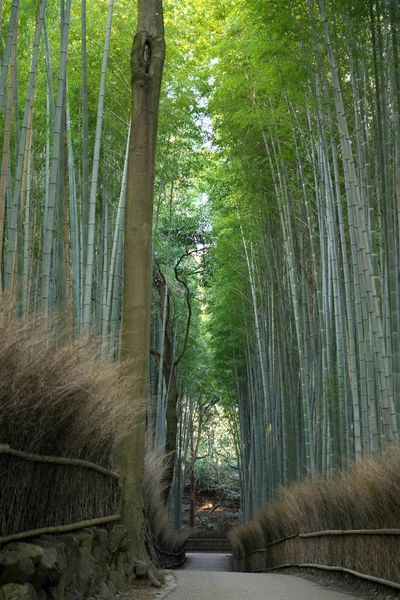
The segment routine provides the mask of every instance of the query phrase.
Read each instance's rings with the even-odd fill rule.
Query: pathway
[[[177,587],[167,596],[167,600],[317,600],[354,600],[356,597],[329,589],[307,580],[294,576],[277,574],[237,573],[229,572],[228,557],[222,554],[187,554],[187,566],[181,570],[174,571],[174,576],[177,581]]]

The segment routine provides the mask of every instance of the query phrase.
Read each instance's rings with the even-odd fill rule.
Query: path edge
[[[176,589],[177,585],[177,581],[173,574],[171,570],[164,570],[163,572],[165,575],[165,584],[162,589],[157,591],[153,596],[153,600],[162,600],[167,597],[170,593]]]

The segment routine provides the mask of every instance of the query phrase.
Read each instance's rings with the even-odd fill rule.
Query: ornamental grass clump
[[[233,549],[235,570],[260,570],[261,554],[263,558],[264,570],[289,565],[323,565],[349,569],[356,572],[396,582],[400,582],[400,536],[387,530],[400,530],[400,448],[391,448],[381,457],[364,459],[362,463],[350,465],[345,473],[336,473],[332,479],[320,479],[298,483],[280,490],[277,500],[258,510],[254,520],[233,529],[229,536]]]
[[[268,544],[275,541],[295,534],[298,530],[298,524],[290,504],[286,499],[282,498],[282,500],[278,502],[272,502],[265,507],[259,510],[257,519],[260,524],[263,535],[264,544]]]
[[[66,343],[66,333],[55,334],[48,322],[21,320],[2,329],[0,351],[0,443],[29,454],[82,459],[115,471],[115,452],[119,441],[133,429],[137,413],[145,408],[132,405],[130,392],[133,383],[122,366],[102,361],[100,350],[96,342],[80,339]],[[82,467],[31,462],[0,452],[0,536],[38,528],[68,524],[114,514],[118,510],[119,480]]]
[[[263,532],[259,519],[258,519],[248,523],[239,525],[232,530],[228,535],[229,540],[238,556],[245,558],[256,549],[261,549],[265,546]]]
[[[362,523],[369,522],[372,528],[400,528],[400,452],[399,448],[394,448],[375,460],[370,459],[365,461],[358,467],[353,469],[354,489],[356,493],[354,516],[354,527],[359,528],[363,527]]]
[[[152,557],[156,563],[163,567],[177,566],[184,556],[180,556],[192,530],[187,528],[177,531],[171,522],[165,502],[165,494],[166,486],[164,478],[165,470],[165,456],[155,450],[148,449],[145,458],[145,472],[143,494],[147,544]]]

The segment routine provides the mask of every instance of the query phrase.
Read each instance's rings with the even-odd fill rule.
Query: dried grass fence
[[[394,449],[378,460],[366,460],[363,464],[352,467],[349,473],[337,475],[334,479],[298,484],[281,491],[279,499],[259,511],[252,522],[240,525],[231,531],[229,536],[233,549],[233,569],[239,571],[267,571],[292,567],[325,570],[353,576],[400,591],[400,449]]]
[[[163,477],[165,470],[165,456],[155,450],[147,450],[145,464],[144,497],[145,517],[147,528],[146,534],[147,544],[154,562],[163,568],[178,568],[184,564],[186,555],[186,542],[192,532],[189,528],[179,531],[175,530],[170,520],[164,498],[165,487]]]
[[[86,460],[37,455],[15,450],[6,444],[0,444],[0,470],[3,463],[16,471],[27,470],[22,480],[27,481],[29,473],[33,486],[3,489],[0,495],[0,531],[5,532],[0,538],[0,545],[12,541],[24,539],[44,534],[68,532],[86,527],[108,524],[120,520],[122,515],[114,512],[120,501],[122,484],[119,473],[105,468]],[[169,524],[165,507],[160,495],[151,497],[147,494],[146,512],[149,524],[152,528],[149,534],[152,549],[156,556],[156,562],[163,568],[175,568],[184,565],[187,533],[176,533]],[[147,465],[152,464],[153,468],[148,473],[146,488],[161,491],[159,479],[154,480],[154,460],[147,458]],[[40,493],[35,493],[35,482],[37,477],[42,482],[49,481],[49,492],[44,500]],[[68,471],[71,482],[80,483],[77,487],[71,486],[65,493],[62,487],[58,490],[57,481],[63,484]],[[55,508],[62,503],[65,523],[60,524],[57,509],[52,511],[48,507]],[[10,513],[10,506],[26,508]],[[155,539],[164,544],[169,549],[163,549],[158,546]],[[42,511],[38,515],[37,508],[41,501]],[[36,527],[39,521],[43,525]]]
[[[317,532],[309,534],[299,534],[270,543],[266,548],[259,548],[243,556],[236,547],[233,556],[233,567],[235,571],[265,572],[289,568],[298,568],[315,569],[341,573],[346,573],[362,579],[390,587],[400,592],[400,574],[398,558],[400,554],[400,530],[375,531],[360,531],[335,531]]]
[[[145,402],[140,405],[132,403],[131,392],[134,383],[125,365],[106,362],[102,359],[100,347],[93,341],[82,338],[66,344],[66,333],[61,331],[58,336],[53,332],[59,329],[55,324],[36,320],[19,320],[1,330],[0,359],[0,544],[44,533],[68,531],[88,526],[109,523],[120,519],[121,480],[115,469],[114,458],[119,443],[134,427],[136,418],[145,408]],[[163,562],[170,567],[183,561],[185,535],[175,534],[169,526],[163,502],[160,503],[158,463],[152,470],[149,460],[146,480],[150,485],[145,505],[151,521],[152,533]]]
[[[117,509],[120,497],[120,474],[85,460],[37,455],[12,449],[6,444],[0,444],[0,478],[1,482],[0,503],[0,544],[48,533],[59,533],[117,521],[121,518]],[[22,481],[25,485],[15,485],[15,480]],[[69,480],[69,485],[65,486],[65,480]],[[7,473],[12,473],[12,477],[7,477]]]
[[[44,321],[21,320],[1,330],[0,364],[0,538],[3,543],[12,536],[22,537],[28,532],[52,528],[66,528],[95,520],[117,519],[120,493],[118,475],[115,471],[114,456],[116,446],[134,425],[139,408],[131,406],[130,395],[133,382],[122,366],[106,362],[101,359],[101,350],[95,342],[81,339],[65,344],[65,331],[57,337],[51,324]]]

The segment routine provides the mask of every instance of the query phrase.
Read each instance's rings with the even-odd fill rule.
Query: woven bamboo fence
[[[7,444],[0,444],[0,545],[12,541],[30,538],[44,534],[62,533],[87,527],[111,524],[121,519],[119,508],[122,484],[119,473],[87,460],[63,457],[56,457],[29,453],[14,449]],[[160,566],[164,568],[177,568],[185,562],[185,544],[174,550],[163,550],[154,544]]]
[[[289,568],[297,568],[316,569],[348,574],[375,583],[387,586],[400,591],[400,529],[366,529],[364,530],[333,530],[308,533],[300,533],[271,542],[264,547],[252,551],[247,554],[242,553],[239,547],[235,547],[233,551],[232,563],[234,571],[264,572]]]
[[[37,536],[43,533],[59,533],[90,526],[110,524],[120,519],[121,481],[114,464],[115,450],[126,436],[133,431],[138,418],[147,409],[145,400],[132,403],[132,390],[135,385],[123,363],[104,361],[101,346],[95,338],[82,337],[66,343],[70,338],[70,332],[64,332],[61,323],[38,318],[7,323],[1,332],[0,357],[0,543]],[[164,539],[157,536],[158,546],[172,553],[181,552],[182,540],[173,540],[166,527]],[[150,502],[146,502],[146,518],[150,509],[159,515]],[[153,485],[157,486],[159,472],[155,472]],[[158,495],[153,503],[157,506]]]
[[[113,522],[120,519],[118,508],[120,500],[120,477],[118,473],[94,463],[81,459],[33,454],[14,449],[6,444],[0,444],[0,543],[47,533],[54,533]]]
[[[186,546],[185,544],[179,549],[175,552],[163,550],[154,544],[154,545],[158,560],[158,563],[161,568],[171,569],[182,567],[186,559]]]

